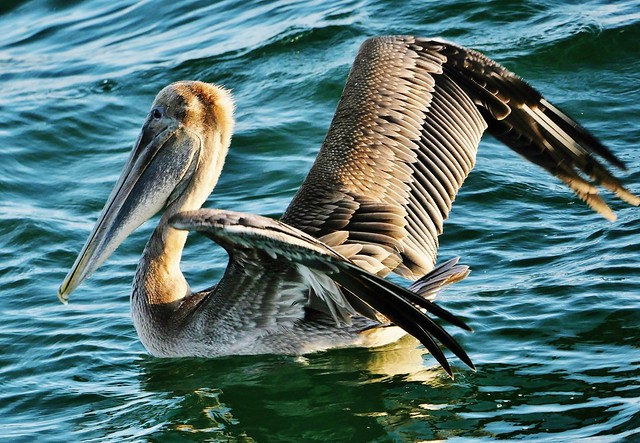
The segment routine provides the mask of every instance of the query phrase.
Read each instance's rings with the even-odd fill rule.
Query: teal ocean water
[[[610,146],[630,168],[619,173],[636,193],[640,192],[640,4],[636,1],[402,1],[202,1],[13,0],[0,5],[0,441],[168,442],[173,441],[316,442],[539,441],[640,442],[640,210],[609,199],[620,218],[613,224],[591,212],[555,179],[487,137],[481,144],[478,163],[459,194],[441,240],[440,258],[458,256],[473,269],[470,277],[441,294],[439,302],[468,321],[475,333],[453,331],[479,369],[474,373],[454,359],[455,380],[451,380],[411,337],[387,348],[335,350],[299,358],[270,356],[162,360],[148,356],[137,338],[129,313],[129,291],[137,260],[155,222],[144,224],[72,298],[68,307],[57,302],[56,291],[89,232],[126,159],[155,94],[169,82],[188,78],[219,83],[233,90],[237,101],[237,130],[221,181],[206,205],[280,217],[311,164],[327,128],[358,45],[368,36],[393,33],[439,36],[485,52],[525,78]],[[203,288],[222,276],[226,254],[206,239],[191,236],[183,266],[193,288]]]

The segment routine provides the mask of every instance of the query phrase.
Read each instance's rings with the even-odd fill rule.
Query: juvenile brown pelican
[[[446,42],[404,36],[367,39],[358,53],[333,120],[313,167],[280,221],[254,215],[200,208],[218,180],[233,132],[233,102],[227,90],[200,82],[179,82],[166,87],[157,96],[130,157],[89,238],[58,292],[62,301],[103,262],[133,230],[163,208],[165,212],[145,248],[135,276],[131,299],[133,320],[141,340],[151,354],[159,356],[210,356],[258,353],[304,353],[340,346],[373,345],[380,331],[400,328],[419,339],[450,375],[451,370],[437,340],[473,369],[473,364],[455,340],[432,319],[432,315],[468,330],[464,322],[426,299],[442,286],[465,277],[468,269],[451,261],[434,268],[439,237],[458,189],[474,165],[479,139],[485,130],[528,159],[558,177],[595,210],[611,221],[616,217],[595,190],[598,183],[632,205],[639,205],[640,199],[627,191],[595,157],[599,157],[622,169],[624,165],[607,148],[518,77],[480,53]],[[227,250],[230,259],[222,280],[210,288],[193,294],[178,266],[189,229],[202,232]],[[416,281],[408,290],[383,279],[390,271]]]

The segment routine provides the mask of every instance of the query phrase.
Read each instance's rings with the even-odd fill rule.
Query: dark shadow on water
[[[493,440],[530,438],[572,439],[597,435],[604,436],[629,427],[627,419],[637,414],[628,403],[637,394],[625,384],[629,374],[616,375],[616,369],[584,370],[582,379],[574,372],[554,370],[540,363],[504,364],[481,364],[478,374],[456,367],[456,379],[452,381],[438,368],[429,366],[433,361],[409,340],[401,343],[397,348],[377,349],[347,349],[315,354],[304,358],[273,356],[253,356],[212,359],[158,359],[147,357],[137,361],[140,390],[147,400],[133,409],[127,418],[130,424],[138,413],[141,427],[153,427],[149,441],[381,441],[409,441],[443,439],[462,437]]]
[[[247,356],[212,359],[158,359],[147,357],[138,361],[141,390],[150,393],[160,408],[153,408],[163,426],[152,436],[160,441],[192,437],[196,442],[211,437],[232,441],[352,441],[388,441],[396,426],[395,410],[405,411],[404,401],[416,402],[421,413],[447,406],[426,407],[429,394],[420,390],[432,391],[454,386],[445,373],[436,367],[428,368],[432,361],[423,359],[423,350],[416,348],[414,339],[406,339],[391,347],[380,349],[347,349],[315,354],[305,357],[261,356]]]
[[[185,437],[199,440],[205,436],[234,441],[273,441],[276,434],[278,441],[327,441],[353,440],[363,429],[370,428],[365,440],[371,441],[381,437],[382,431],[375,421],[364,417],[359,421],[371,422],[361,427],[348,411],[353,407],[353,398],[362,396],[357,393],[360,377],[359,371],[331,371],[311,366],[303,360],[288,357],[270,356],[256,356],[213,359],[159,360],[150,358],[140,361],[142,390],[153,392],[155,398],[162,397],[170,402],[165,410],[164,423],[160,432],[153,435],[160,441]],[[368,401],[368,409],[374,406]],[[377,410],[384,406],[379,404]]]

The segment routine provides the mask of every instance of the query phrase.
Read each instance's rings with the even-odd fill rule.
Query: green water
[[[137,260],[154,223],[144,224],[72,298],[68,306],[59,305],[55,293],[89,232],[126,159],[155,94],[172,80],[195,79],[219,83],[232,89],[237,101],[237,130],[221,181],[206,205],[278,217],[304,177],[323,138],[357,48],[367,36],[392,33],[438,36],[484,51],[524,77],[609,145],[630,169],[620,174],[635,192],[640,193],[640,1],[537,2],[401,1],[281,2],[113,1],[3,1],[0,5],[0,281],[0,438],[9,441],[216,441],[335,442],[540,440],[545,441],[640,441],[640,212],[610,199],[620,219],[609,224],[575,199],[560,183],[490,139],[482,141],[477,167],[463,187],[441,240],[440,257],[461,256],[474,272],[439,297],[441,304],[464,318],[476,330],[473,334],[453,331],[479,368],[476,374],[455,360],[453,381],[409,338],[389,348],[339,350],[298,358],[271,356],[160,360],[147,356],[134,331],[129,314],[129,290]],[[192,236],[183,265],[191,286],[200,289],[220,278],[226,264],[225,254],[208,240]]]

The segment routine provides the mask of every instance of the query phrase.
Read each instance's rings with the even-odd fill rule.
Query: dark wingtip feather
[[[475,369],[473,363],[460,344],[445,330],[418,307],[417,303],[413,303],[413,299],[419,299],[422,303],[427,301],[410,291],[391,282],[369,273],[354,265],[346,264],[347,267],[342,269],[338,274],[332,275],[333,279],[366,303],[384,315],[391,321],[419,340],[438,362],[452,379],[453,373],[446,357],[435,340],[437,340],[450,350],[471,369]],[[431,310],[442,314],[442,317],[453,320],[451,323],[470,329],[466,324],[444,309],[431,307]]]
[[[600,156],[619,169],[626,171],[627,167],[614,153],[587,130],[545,99],[541,97],[540,103],[550,111],[549,116],[551,118],[571,135],[575,139],[582,142],[589,147],[592,151]]]
[[[473,366],[471,360],[460,344],[443,328],[437,323],[428,317],[423,315],[423,323],[428,327],[427,331],[429,335],[433,335],[445,346],[449,349],[462,361],[469,366]],[[376,281],[377,277],[367,275],[363,273],[362,278],[370,280],[372,284],[377,285],[386,286],[389,291],[398,294],[398,292],[411,297],[413,299],[415,294],[404,288],[390,284],[387,280]],[[470,330],[471,328],[451,313],[440,307],[436,306],[438,312],[446,313],[447,316],[452,316],[460,323],[466,327],[465,329]],[[433,303],[426,301],[431,305],[433,311]],[[407,301],[411,301],[407,296]],[[415,309],[414,305],[409,305],[411,306]],[[439,314],[438,317],[443,318]]]

